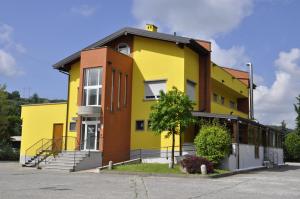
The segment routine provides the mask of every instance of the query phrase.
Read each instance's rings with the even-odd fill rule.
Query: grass
[[[172,174],[182,174],[182,172],[180,170],[179,165],[175,165],[174,169],[169,169],[168,164],[150,163],[141,163],[139,164],[134,164],[122,165],[114,167],[113,170],[117,171],[132,172],[136,172],[153,173]]]
[[[174,169],[169,169],[168,164],[150,163],[142,163],[140,164],[133,164],[123,165],[117,166],[113,168],[114,171],[127,172],[140,172],[147,173],[174,174],[185,174],[180,170],[180,166],[176,164]],[[215,171],[214,173],[207,175],[209,176],[213,176],[221,174],[227,173],[230,171],[226,170],[217,169],[213,170]],[[200,174],[196,174],[194,175],[198,175]]]

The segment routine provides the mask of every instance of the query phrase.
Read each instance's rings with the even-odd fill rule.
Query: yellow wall
[[[241,80],[236,79],[223,69],[221,67],[217,66],[211,66],[211,75],[212,79],[217,81],[222,84],[226,87],[230,88],[239,94],[244,97],[248,97],[248,91],[247,86],[240,81]],[[224,80],[224,82],[221,81]]]
[[[195,88],[195,97],[196,101],[194,101],[196,104],[194,108],[195,110],[199,110],[199,58],[198,54],[189,48],[184,48],[184,76],[185,82],[184,80],[185,87],[185,91],[186,93],[187,85],[187,80],[194,81],[192,82],[196,83]]]
[[[212,71],[211,69],[212,74],[211,85],[212,89],[211,96],[211,112],[213,113],[224,114],[229,114],[233,111],[232,115],[240,116],[241,117],[248,118],[248,114],[246,114],[237,110],[237,108],[234,109],[230,108],[230,101],[234,101],[237,107],[237,99],[239,98],[243,98],[248,97],[248,90],[247,86],[238,80],[239,79],[232,78],[232,76],[220,67],[218,66],[212,66]],[[213,97],[213,93],[216,93],[218,96],[218,102],[215,102]],[[225,97],[225,102],[223,106],[221,103],[221,96]],[[224,80],[224,82],[221,81]]]
[[[144,148],[142,149],[158,148],[167,146],[171,146],[171,139],[166,139],[164,134],[155,136],[153,132],[147,130],[147,122],[149,118],[150,108],[151,105],[157,101],[153,100],[144,100],[144,81],[154,80],[167,79],[167,90],[171,89],[175,85],[179,90],[183,91],[185,90],[184,75],[184,49],[178,47],[175,43],[135,36],[133,44],[133,55],[134,61],[133,65],[132,96],[131,130],[131,149],[135,149]],[[145,131],[135,131],[135,124],[136,120],[145,120]],[[176,138],[176,145],[180,144],[178,135]]]
[[[22,135],[20,155],[21,157],[25,155],[25,151],[31,146],[38,141],[43,138],[52,139],[53,137],[53,124],[58,123],[63,123],[65,128],[66,114],[66,103],[57,103],[53,104],[49,104],[27,105],[23,105],[21,110],[22,126]],[[32,156],[36,154],[32,151],[30,151],[31,153],[26,155]]]
[[[78,61],[72,65],[69,71],[70,76],[69,87],[69,101],[68,120],[68,137],[77,137],[77,135],[76,131],[69,131],[69,126],[70,122],[76,122],[71,118],[77,117],[78,108],[77,104],[78,96],[78,91],[80,80],[80,62]]]

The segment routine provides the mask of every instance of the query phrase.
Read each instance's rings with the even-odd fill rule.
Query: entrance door
[[[53,127],[53,139],[52,150],[58,152],[60,152],[62,149],[62,144],[63,128],[63,124],[54,124]]]
[[[97,121],[83,121],[82,126],[82,142],[83,140],[82,147],[83,145],[82,150],[94,150],[94,151],[99,149],[99,133],[100,123]]]

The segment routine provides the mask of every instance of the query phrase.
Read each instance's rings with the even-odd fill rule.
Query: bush
[[[287,155],[286,159],[290,161],[299,161],[300,159],[300,136],[294,132],[292,133],[287,134],[284,144],[284,147],[287,153]]]
[[[19,160],[19,152],[13,149],[10,145],[6,144],[4,145],[0,145],[0,161],[4,161],[2,160],[9,161],[14,161]]]
[[[207,173],[213,173],[214,169],[213,167],[213,163],[206,159],[206,158],[189,155],[188,155],[184,157],[184,158],[180,163],[182,167],[183,168],[185,169],[187,173],[193,174],[196,173],[201,173],[201,165],[206,165],[207,171]]]
[[[222,125],[216,121],[212,121],[214,122],[209,122],[202,125],[200,130],[194,141],[195,146],[197,155],[203,157],[207,158],[210,161],[217,165],[229,154],[231,142],[229,130],[223,125]]]

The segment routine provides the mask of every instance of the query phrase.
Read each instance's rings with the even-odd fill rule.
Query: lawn
[[[135,172],[154,173],[173,174],[182,174],[182,172],[180,170],[179,165],[175,165],[175,168],[173,169],[169,169],[168,164],[150,163],[142,163],[140,164],[134,164],[122,165],[114,167],[113,170],[118,171]]]
[[[112,169],[115,171],[128,172],[135,172],[152,173],[171,174],[185,174],[180,170],[180,166],[176,164],[174,169],[170,169],[168,168],[168,164],[150,163],[142,163],[140,164],[132,164],[116,166]],[[210,176],[214,176],[220,174],[228,173],[230,171],[218,169],[214,169],[215,172],[211,174],[208,175]],[[194,175],[198,175],[200,174],[196,174]]]

